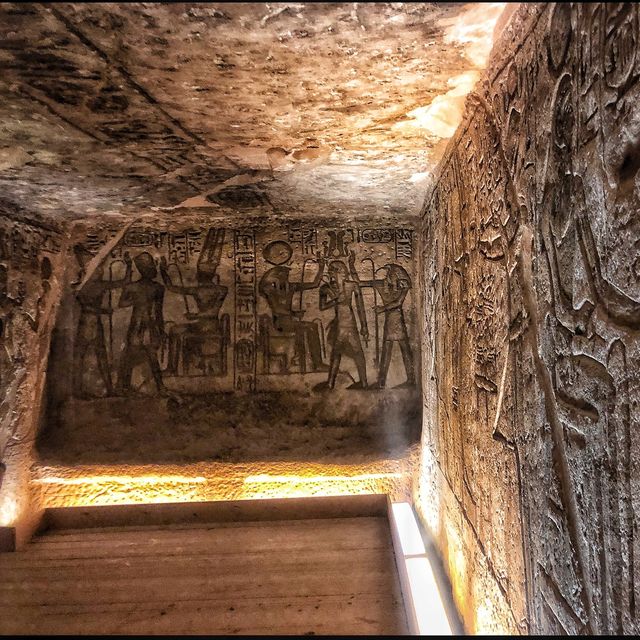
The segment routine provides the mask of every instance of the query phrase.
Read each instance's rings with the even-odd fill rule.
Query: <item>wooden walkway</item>
[[[7,634],[318,634],[406,635],[407,624],[394,556],[388,519],[382,515],[261,521],[158,524],[51,529],[36,536],[22,551],[0,554],[0,634]]]

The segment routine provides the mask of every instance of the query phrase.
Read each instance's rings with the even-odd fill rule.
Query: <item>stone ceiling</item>
[[[415,213],[424,192],[425,179],[455,129],[465,97],[486,62],[503,4],[427,3],[262,3],[0,4],[0,209],[24,209],[35,215],[71,219],[100,214],[123,215],[159,208],[179,214],[194,209],[264,210],[284,214],[341,211],[354,213],[385,209]]]

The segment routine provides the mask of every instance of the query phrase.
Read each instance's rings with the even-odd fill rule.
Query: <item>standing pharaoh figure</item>
[[[129,281],[124,286],[119,303],[119,307],[132,307],[131,316],[127,333],[125,346],[120,359],[118,381],[118,392],[123,393],[130,391],[132,371],[137,364],[148,363],[158,392],[164,395],[168,394],[163,382],[157,355],[157,350],[161,345],[164,334],[163,305],[164,295],[164,287],[156,281],[157,269],[153,256],[147,252],[142,252],[134,258],[134,263],[142,278],[134,282]]]
[[[167,372],[171,375],[177,375],[180,355],[191,338],[199,339],[209,335],[221,336],[225,349],[229,339],[229,316],[225,313],[220,319],[219,314],[228,292],[228,287],[221,284],[217,270],[219,266],[225,237],[225,230],[212,228],[208,232],[197,265],[197,285],[193,286],[175,285],[169,274],[166,259],[162,258],[160,264],[160,272],[167,291],[185,296],[186,318],[190,322],[172,326],[169,332],[169,348]],[[186,295],[193,296],[197,306],[197,313],[190,313],[187,302]],[[226,369],[226,363],[221,368]]]
[[[102,316],[112,314],[112,308],[103,307],[104,295],[108,290],[122,287],[126,283],[130,281],[131,269],[131,260],[129,255],[125,254],[124,259],[126,266],[126,272],[124,278],[117,280],[104,280],[104,263],[99,264],[95,270],[82,287],[77,289],[75,297],[80,307],[80,314],[75,337],[73,359],[73,391],[76,398],[88,397],[84,390],[83,379],[84,360],[89,351],[93,351],[97,361],[97,368],[108,395],[113,395],[114,391],[112,381],[106,346]],[[76,245],[73,250],[83,271],[88,261],[93,255],[80,245]]]
[[[353,358],[357,368],[359,380],[351,385],[350,389],[367,389],[366,363],[360,337],[367,341],[369,336],[363,300],[359,285],[355,280],[349,278],[349,271],[345,263],[339,260],[334,260],[328,265],[329,282],[321,285],[319,295],[319,305],[321,310],[333,308],[335,312],[335,316],[329,326],[328,338],[331,346],[331,352],[328,381],[317,385],[317,389],[327,388],[334,389],[342,355]],[[359,333],[353,306],[354,298],[360,325]]]
[[[381,297],[383,304],[375,307],[376,314],[383,312],[385,318],[383,331],[382,350],[377,381],[378,388],[385,388],[394,343],[398,343],[402,356],[407,378],[405,382],[399,387],[415,387],[415,379],[414,362],[404,315],[403,306],[407,293],[411,287],[410,277],[406,270],[400,265],[389,263],[382,267],[385,271],[385,278],[365,281],[359,279],[355,266],[355,253],[350,252],[349,263],[351,277],[358,282],[360,287],[372,287]]]

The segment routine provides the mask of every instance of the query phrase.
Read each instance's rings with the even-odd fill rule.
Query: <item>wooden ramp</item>
[[[21,551],[0,554],[0,634],[291,634],[302,635],[339,634],[396,635],[408,632],[386,507],[377,495],[358,502],[358,498],[250,501],[196,505],[154,505],[51,510],[44,519],[47,527]]]

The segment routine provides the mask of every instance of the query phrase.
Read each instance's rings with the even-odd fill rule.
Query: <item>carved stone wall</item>
[[[522,5],[497,44],[485,80],[468,99],[465,118],[441,162],[423,214],[421,263],[424,403],[423,456],[417,498],[424,519],[437,536],[452,578],[455,595],[469,630],[550,633],[631,633],[639,631],[640,547],[638,543],[640,439],[640,174],[640,22],[636,3]]]
[[[29,218],[9,203],[0,200],[0,486],[0,526],[19,525],[22,517],[29,512],[29,469],[33,459],[33,445],[37,432],[49,345],[55,309],[59,298],[60,272],[62,268],[63,238],[58,229]]]
[[[381,459],[405,455],[409,444],[418,442],[420,429],[419,356],[415,308],[415,235],[412,221],[390,216],[350,221],[327,218],[302,219],[255,217],[233,224],[231,216],[215,218],[195,214],[176,223],[167,218],[84,232],[73,240],[73,261],[55,329],[49,372],[48,410],[39,450],[45,461],[66,464],[167,464],[191,461],[242,462],[261,460]]]

